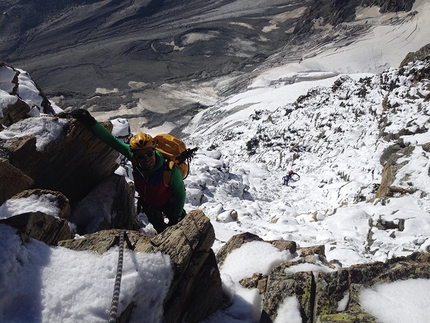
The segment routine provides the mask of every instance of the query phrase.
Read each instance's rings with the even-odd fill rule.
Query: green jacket
[[[114,136],[103,126],[97,121],[92,127],[91,127],[94,133],[98,138],[109,146],[123,155],[133,163],[146,177],[148,177],[161,167],[164,167],[164,159],[161,153],[157,152],[156,157],[156,162],[154,168],[148,171],[143,171],[139,166],[137,159],[132,157],[134,156],[129,144],[124,143]],[[186,196],[184,184],[181,173],[178,168],[174,167],[172,170],[169,186],[173,191],[174,197],[172,204],[174,211],[174,216],[178,218],[182,216],[182,213],[185,202]]]

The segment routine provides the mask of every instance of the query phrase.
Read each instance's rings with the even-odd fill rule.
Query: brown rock
[[[0,220],[0,223],[2,223],[16,228],[24,241],[28,241],[29,238],[33,238],[51,245],[56,245],[59,240],[70,239],[72,235],[67,220],[70,216],[70,205],[68,200],[62,193],[48,190],[34,189],[36,190],[25,190],[14,196],[9,200],[16,200],[31,197],[29,196],[42,197],[48,200],[58,207],[59,211],[57,215],[49,215],[39,211],[35,212],[28,212],[28,210],[23,209],[21,214],[14,214],[12,217]]]
[[[256,235],[248,232],[240,234],[234,236],[229,239],[226,244],[221,247],[216,256],[217,260],[219,266],[223,265],[222,264],[225,260],[228,254],[232,252],[234,250],[239,248],[245,243],[253,241],[265,241]]]
[[[49,245],[57,245],[58,241],[61,240],[70,239],[72,235],[69,228],[68,223],[65,219],[61,219],[41,212],[30,212],[13,216],[9,218],[0,220],[0,223],[8,225],[17,229],[17,233],[21,235],[23,241],[27,242],[29,238],[33,238],[43,242]]]
[[[136,231],[127,231],[127,236],[131,247],[136,252],[154,253],[159,252],[169,255],[173,263],[174,277],[167,295],[164,301],[164,322],[180,323],[196,323],[200,322],[219,308],[222,298],[221,280],[214,254],[211,249],[215,237],[214,230],[209,219],[200,211],[191,211],[181,222],[167,229],[160,234],[151,239]],[[80,239],[61,241],[58,245],[75,250],[94,250],[98,252],[104,252],[116,244],[121,230],[108,230],[90,234]]]
[[[281,251],[287,250],[292,254],[294,254],[297,250],[297,246],[296,242],[292,241],[280,240],[274,240],[269,242]]]
[[[36,138],[27,136],[0,141],[0,148],[9,160],[10,164],[17,168],[23,173],[34,180],[33,188],[45,188],[62,192],[70,201],[72,205],[85,196],[104,178],[114,172],[117,167],[116,161],[119,154],[95,137],[90,129],[77,121],[65,122],[60,138],[50,144],[41,151],[36,150]],[[57,118],[44,117],[47,130],[52,125],[59,122]],[[111,131],[113,125],[107,121],[104,125]]]
[[[8,160],[4,158],[0,158],[0,205],[4,203],[8,199],[20,192],[30,187],[34,182],[31,178],[23,173],[17,168],[11,165]]]
[[[258,289],[260,294],[264,293],[266,290],[267,284],[267,280],[268,276],[260,273],[255,273],[252,277],[248,278],[245,278],[240,281],[240,284],[244,287],[249,289],[256,288]]]
[[[50,190],[44,189],[28,189],[30,190],[25,190],[19,193],[12,197],[12,199],[18,199],[30,197],[32,195],[39,196],[45,195],[45,199],[46,198],[52,201],[56,204],[59,209],[58,217],[66,220],[70,220],[71,209],[69,201],[62,193]]]
[[[30,108],[27,103],[26,103],[20,99],[19,99],[13,104],[9,104],[6,108],[2,110],[3,116],[4,117],[0,117],[0,125],[7,127],[23,119],[28,118],[28,113],[30,112]],[[1,130],[4,127],[0,127],[0,132]]]

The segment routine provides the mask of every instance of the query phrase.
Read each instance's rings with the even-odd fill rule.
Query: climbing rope
[[[109,318],[109,323],[116,323],[118,307],[120,291],[121,280],[122,274],[123,261],[124,241],[125,230],[122,230],[120,235],[119,242],[119,252],[117,270],[116,278],[114,288],[113,296],[112,300],[110,313]]]

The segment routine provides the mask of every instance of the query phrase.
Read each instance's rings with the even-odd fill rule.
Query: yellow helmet
[[[151,135],[145,133],[139,132],[130,139],[130,148],[133,150],[139,150],[143,149],[154,148],[155,144],[154,140]]]

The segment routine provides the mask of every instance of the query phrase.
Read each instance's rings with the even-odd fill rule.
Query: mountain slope
[[[191,131],[190,144],[202,148],[193,167],[198,168],[187,182],[189,208],[202,208],[211,218],[220,222],[233,232],[252,232],[268,240],[275,238],[298,241],[300,245],[333,244],[327,258],[336,259],[345,264],[381,259],[393,254],[402,255],[429,245],[424,228],[429,228],[428,215],[430,208],[429,192],[426,184],[429,174],[429,133],[430,119],[429,60],[396,69],[392,68],[374,76],[343,76],[331,79],[331,85],[314,87],[294,102],[269,110],[241,105],[240,99],[227,101],[200,113]],[[416,239],[407,241],[390,237],[391,231],[381,234],[376,224],[382,221],[406,222]],[[282,177],[290,168],[300,174],[301,180],[287,187],[282,185]],[[340,227],[341,223],[351,217],[356,218],[359,235],[354,234],[354,228]],[[273,100],[282,103],[283,93],[275,88],[264,89]],[[233,210],[239,214],[239,221],[234,221],[229,215]],[[341,244],[337,238],[340,233],[350,237]],[[219,236],[220,245],[225,233],[223,227]],[[364,244],[359,242],[363,235],[369,238]],[[351,250],[343,255],[339,250]]]
[[[276,0],[251,2],[242,0],[192,1],[146,1],[86,0],[41,2],[36,0],[23,1],[7,0],[0,3],[0,59],[30,72],[47,94],[56,98],[58,105],[93,108],[97,111],[114,111],[121,107],[128,109],[115,114],[134,116],[141,125],[145,120],[154,118],[147,110],[158,112],[157,117],[163,118],[164,108],[168,111],[179,109],[188,111],[191,105],[200,105],[203,109],[222,96],[244,90],[254,75],[248,73],[259,67],[263,69],[309,58],[323,51],[336,49],[352,43],[367,35],[377,25],[394,23],[404,18],[414,1],[366,1],[363,8],[361,1],[356,0],[346,3],[337,1],[316,1]],[[382,6],[382,12],[395,12],[396,20],[387,20],[373,5]],[[171,91],[162,88],[167,83],[173,87]]]

